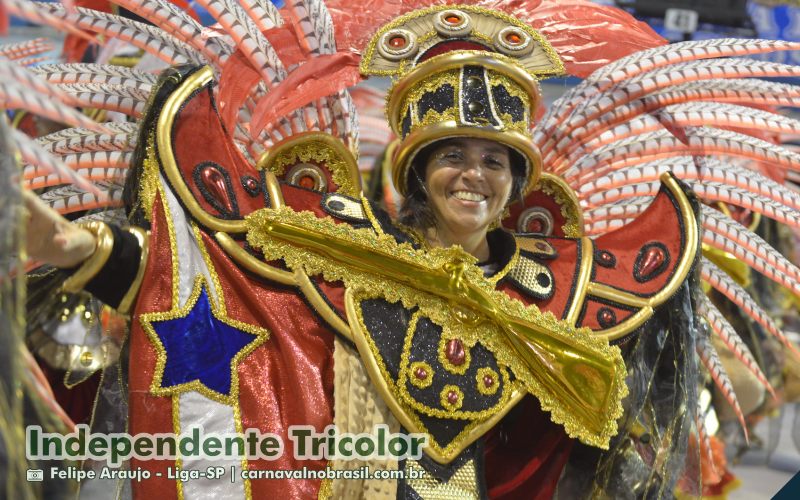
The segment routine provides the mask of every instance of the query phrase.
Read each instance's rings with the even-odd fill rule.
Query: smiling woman
[[[497,224],[509,203],[519,198],[527,179],[524,165],[509,147],[491,140],[462,137],[441,140],[426,147],[414,158],[408,181],[408,195],[401,210],[401,222],[423,232],[428,243],[434,246],[447,247],[457,244],[481,261],[490,259],[490,250],[486,237],[488,230],[492,224]]]
[[[584,492],[615,494],[606,485],[637,484],[636,496],[651,497],[653,488],[670,492],[685,453],[695,406],[690,388],[677,395],[669,387],[694,387],[690,292],[684,285],[697,253],[698,231],[692,204],[675,178],[665,175],[662,191],[633,224],[593,240],[583,234],[579,200],[568,183],[551,172],[542,174],[542,159],[531,131],[540,95],[537,80],[565,71],[556,51],[537,30],[501,12],[470,5],[444,5],[407,13],[379,29],[362,51],[361,74],[396,77],[387,100],[387,117],[398,141],[391,159],[393,185],[407,198],[399,225],[362,194],[355,156],[354,109],[343,114],[347,93],[299,110],[264,129],[263,156],[237,142],[241,133],[256,133],[251,112],[241,128],[226,123],[234,73],[189,65],[172,67],[152,84],[152,96],[142,117],[124,196],[130,229],[103,222],[72,225],[30,195],[29,251],[64,270],[63,293],[85,289],[119,311],[130,312],[129,374],[124,383],[130,410],[125,429],[135,435],[174,433],[200,426],[217,436],[258,430],[288,442],[293,428],[380,438],[380,432],[426,438],[422,455],[400,460],[313,456],[287,448],[279,456],[220,462],[207,457],[132,458],[130,466],[152,471],[151,480],[131,483],[136,498],[415,498],[551,498],[568,460],[577,469],[558,485]],[[171,481],[170,469],[203,470],[216,465],[248,471],[360,470],[398,473],[396,481],[291,476],[273,481]],[[253,62],[231,55],[232,65],[244,64],[272,90],[297,90],[283,67],[270,68],[271,53],[248,50]],[[621,351],[609,341],[628,342],[628,357],[646,380],[659,367],[657,384],[633,384],[625,401],[627,369]],[[206,47],[211,61],[236,53],[232,47],[210,44]],[[311,1],[319,27],[330,27],[324,5]],[[649,385],[661,390],[651,418],[649,411]],[[224,2],[241,19],[251,19],[235,2]],[[673,296],[686,310],[664,309]],[[654,334],[637,336],[646,320]],[[241,39],[263,39],[255,28]],[[606,456],[588,448],[612,449]],[[619,481],[617,470],[631,471]],[[659,456],[652,467],[643,460]]]

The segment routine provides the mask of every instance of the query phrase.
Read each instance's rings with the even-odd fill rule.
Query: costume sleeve
[[[79,267],[67,270],[69,277],[61,288],[65,291],[76,292],[82,289],[89,292],[101,301],[123,313],[127,313],[131,308],[143,276],[144,266],[146,261],[149,235],[145,230],[134,226],[124,229],[112,224],[105,225],[105,237],[98,235],[98,246],[94,255]]]

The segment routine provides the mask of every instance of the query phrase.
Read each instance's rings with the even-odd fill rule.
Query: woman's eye
[[[505,167],[505,163],[499,159],[494,157],[485,157],[484,160],[485,164],[489,167],[493,169],[500,169]]]
[[[449,161],[461,161],[463,157],[461,153],[456,151],[451,151],[453,152],[446,153],[443,158]]]

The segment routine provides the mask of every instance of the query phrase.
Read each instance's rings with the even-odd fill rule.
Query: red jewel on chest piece
[[[454,404],[458,403],[459,397],[459,396],[455,391],[451,390],[452,391],[449,391],[447,395],[447,399],[450,404]]]
[[[453,14],[446,16],[445,21],[449,24],[454,26],[460,24],[462,20],[461,17],[454,14]]]
[[[255,191],[259,188],[258,184],[256,180],[252,178],[247,178],[245,181],[245,185],[248,190],[251,191]]]
[[[494,384],[494,378],[490,375],[485,375],[483,378],[483,382],[485,387],[487,388],[491,388]]]
[[[417,379],[422,380],[426,379],[428,375],[427,370],[421,367],[419,367],[414,371],[414,375]]]
[[[211,193],[214,198],[222,204],[229,212],[233,212],[233,208],[228,195],[224,177],[218,169],[209,165],[201,169],[201,179],[206,189]]]
[[[603,322],[607,324],[612,322],[614,319],[613,313],[610,309],[605,309],[600,312],[600,317]]]
[[[447,342],[445,349],[445,355],[450,363],[456,366],[460,366],[465,362],[466,354],[463,343],[460,339],[452,339]]]
[[[660,268],[664,261],[666,256],[664,250],[658,247],[649,247],[646,251],[641,261],[641,265],[639,269],[639,273],[643,278],[647,278]]]

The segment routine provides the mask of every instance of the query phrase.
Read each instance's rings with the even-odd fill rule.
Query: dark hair
[[[420,229],[426,229],[435,225],[435,217],[429,204],[427,191],[424,185],[428,161],[433,151],[443,142],[439,141],[426,146],[415,155],[407,175],[407,194],[402,203],[399,213],[399,222],[407,226]],[[527,183],[526,162],[523,156],[515,150],[509,147],[509,152],[512,180],[510,203],[523,200],[523,191]]]

